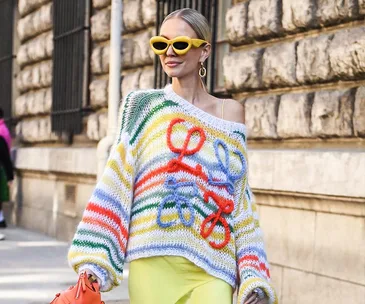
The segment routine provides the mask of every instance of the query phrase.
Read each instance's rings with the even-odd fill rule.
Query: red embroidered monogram
[[[182,119],[178,118],[173,120],[172,120],[168,128],[167,133],[167,144],[171,151],[175,153],[179,153],[179,157],[177,159],[173,159],[169,162],[167,166],[170,173],[178,171],[179,169],[183,169],[185,171],[192,173],[193,175],[202,177],[205,180],[207,177],[203,174],[201,165],[199,164],[194,168],[182,162],[183,157],[188,155],[192,155],[198,152],[202,147],[206,139],[206,134],[205,136],[204,130],[198,127],[193,127],[189,129],[182,148],[178,148],[173,145],[172,140],[172,134],[173,128],[176,124],[186,122]],[[197,145],[194,149],[188,149],[189,144],[194,133],[199,133],[199,141]]]
[[[218,243],[211,241],[208,243],[213,247],[219,249],[223,248],[229,243],[230,239],[230,230],[228,224],[226,220],[222,215],[222,213],[229,214],[233,211],[234,207],[233,201],[224,199],[220,197],[212,191],[207,191],[204,195],[204,199],[205,203],[209,203],[209,198],[212,198],[218,207],[219,208],[217,212],[213,213],[206,218],[203,222],[201,228],[201,235],[205,238],[209,237],[213,231],[219,221],[222,224],[225,230],[225,237],[224,242]],[[209,224],[212,220],[212,222],[209,226]]]

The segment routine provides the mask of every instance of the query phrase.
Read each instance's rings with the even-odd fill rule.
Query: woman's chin
[[[167,73],[166,74],[171,78],[180,78],[181,73],[171,72]]]
[[[172,78],[174,77],[175,78],[179,78],[183,76],[184,76],[185,73],[183,72],[181,68],[176,68],[177,67],[173,68],[165,68],[164,70],[167,75]]]
[[[180,73],[177,71],[165,70],[165,72],[168,76],[172,78],[173,77],[179,77],[181,73]]]

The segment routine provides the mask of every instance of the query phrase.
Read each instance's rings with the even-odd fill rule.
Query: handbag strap
[[[83,292],[87,291],[86,290],[85,276],[84,273],[81,273],[77,285],[77,290],[76,294],[75,299],[78,299],[80,295],[81,287]]]

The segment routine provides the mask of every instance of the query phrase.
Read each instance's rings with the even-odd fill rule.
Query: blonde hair
[[[189,8],[184,8],[175,11],[166,16],[162,24],[166,22],[168,20],[174,18],[180,18],[190,25],[197,35],[198,38],[210,42],[211,38],[211,30],[208,22],[206,18],[196,10]]]

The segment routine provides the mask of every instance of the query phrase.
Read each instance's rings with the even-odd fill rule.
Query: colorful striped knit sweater
[[[68,255],[71,266],[77,271],[89,267],[102,281],[101,291],[107,291],[121,283],[124,263],[145,257],[168,255],[185,257],[210,274],[225,281],[234,287],[239,284],[239,304],[255,287],[261,287],[268,295],[271,303],[277,303],[276,295],[269,282],[269,269],[253,197],[247,182],[246,130],[243,124],[227,121],[208,114],[179,96],[169,86],[162,90],[137,91],[128,95],[122,107],[120,131],[103,175],[93,193],[78,227]]]

